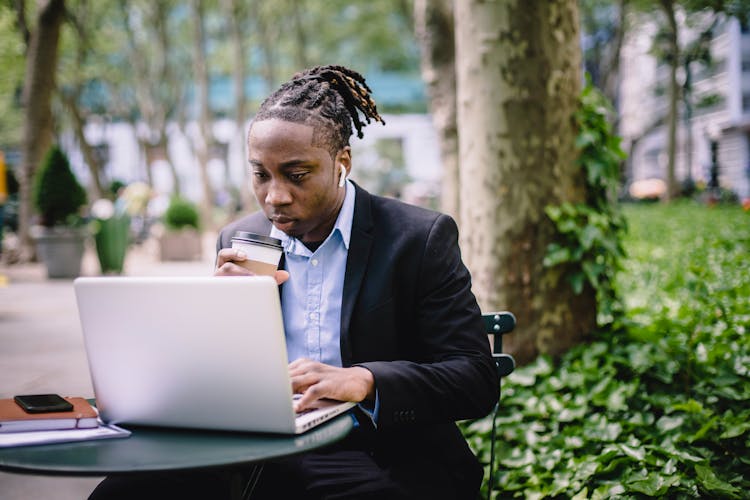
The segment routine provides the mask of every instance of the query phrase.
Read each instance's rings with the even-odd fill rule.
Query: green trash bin
[[[106,219],[98,219],[95,234],[95,241],[97,254],[101,269],[102,274],[121,274],[123,270],[124,262],[130,240],[130,217],[126,214],[119,214]]]

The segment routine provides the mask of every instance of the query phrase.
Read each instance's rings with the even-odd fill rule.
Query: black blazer
[[[356,196],[352,231],[343,290],[341,328],[341,355],[344,366],[362,365],[373,373],[380,403],[376,446],[378,458],[388,463],[401,463],[405,468],[427,467],[436,475],[447,474],[459,482],[472,483],[477,491],[483,472],[455,425],[456,420],[478,418],[488,414],[499,397],[499,382],[478,306],[471,289],[471,278],[461,259],[456,224],[449,216],[386,198],[372,195],[355,184]],[[217,250],[231,246],[231,238],[237,229],[268,235],[272,226],[261,211],[227,225],[219,235]]]

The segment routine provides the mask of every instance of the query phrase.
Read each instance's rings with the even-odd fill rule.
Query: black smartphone
[[[41,395],[20,395],[14,396],[15,402],[28,413],[64,412],[73,410],[73,405],[62,397],[56,394],[45,394]]]

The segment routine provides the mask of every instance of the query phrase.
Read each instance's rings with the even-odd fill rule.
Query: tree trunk
[[[290,5],[295,42],[294,55],[295,64],[299,71],[301,71],[309,66],[309,59],[307,55],[308,38],[304,28],[304,25],[302,19],[302,11],[304,7],[296,0],[291,0]]]
[[[233,66],[234,95],[235,109],[235,120],[237,127],[237,135],[242,143],[244,143],[245,131],[245,124],[247,120],[247,100],[245,85],[247,66],[245,57],[249,51],[246,47],[243,25],[240,21],[243,15],[243,10],[240,3],[236,0],[223,0],[224,15],[227,20],[232,54]],[[240,186],[240,198],[242,207],[248,210],[254,205],[254,197],[250,190],[249,170],[243,163],[243,179]],[[225,182],[230,183],[229,166],[229,156],[226,160],[227,169]]]
[[[205,38],[203,25],[204,11],[203,0],[191,0],[193,27],[193,51],[194,73],[199,114],[198,119],[198,138],[191,143],[198,163],[203,195],[201,206],[203,222],[209,227],[211,226],[212,212],[214,194],[208,173],[208,164],[210,157],[210,150],[213,144],[213,137],[210,111],[209,106],[209,79],[207,61],[205,49]]]
[[[31,187],[36,169],[43,156],[52,143],[53,123],[51,100],[55,85],[60,30],[65,10],[64,0],[48,0],[39,6],[36,27],[31,33],[27,56],[22,102],[23,106],[23,127],[21,173],[20,177],[19,236],[22,247],[22,258],[26,258],[32,254],[29,231],[32,213],[31,198]]]
[[[102,163],[96,155],[93,148],[85,136],[85,127],[87,119],[87,114],[81,98],[87,81],[86,61],[94,50],[89,30],[95,26],[86,16],[91,12],[86,1],[80,0],[77,6],[79,10],[74,13],[68,12],[67,20],[72,27],[76,37],[75,63],[73,68],[75,74],[80,76],[69,81],[62,86],[69,89],[60,89],[57,94],[70,117],[72,128],[91,178],[91,183],[88,188],[90,200],[97,200],[105,194],[102,185]]]
[[[441,210],[459,220],[460,213],[459,199],[458,135],[456,121],[456,89],[454,27],[452,0],[415,0],[414,5],[415,30],[421,51],[421,67],[422,77],[427,85],[433,124],[436,129],[439,141],[443,175],[441,190]]]
[[[274,49],[276,42],[273,38],[269,30],[271,22],[275,22],[268,14],[269,7],[268,0],[254,0],[254,12],[261,14],[256,16],[256,26],[263,62],[261,72],[265,81],[268,94],[272,93],[277,85],[277,81],[276,74],[277,70],[276,65],[276,52]]]
[[[677,136],[676,132],[678,117],[679,86],[677,82],[677,70],[679,65],[680,53],[678,41],[678,30],[673,0],[660,0],[660,4],[667,18],[669,26],[669,41],[670,53],[669,58],[670,69],[669,92],[668,133],[667,142],[668,140],[667,153],[668,160],[667,171],[667,188],[664,193],[663,200],[668,202],[676,196],[678,192],[678,188],[675,173],[676,148]]]
[[[616,28],[616,33],[614,39],[614,43],[609,54],[606,70],[602,78],[602,90],[609,101],[616,107],[619,101],[620,69],[620,63],[622,48],[628,28],[628,6],[629,0],[618,0],[617,16],[619,19],[619,23]]]
[[[83,156],[85,162],[89,170],[91,182],[89,197],[92,201],[101,198],[104,193],[101,180],[101,174],[102,166],[96,156],[92,147],[85,136],[85,120],[77,104],[80,98],[81,89],[78,87],[73,95],[67,95],[62,92],[58,93],[71,118],[72,122],[73,131]]]
[[[692,75],[689,61],[684,64],[685,74],[685,83],[683,87],[682,97],[685,110],[684,118],[685,136],[685,155],[687,168],[686,171],[686,177],[684,186],[690,193],[693,189],[694,185],[692,168],[693,162],[693,153],[694,141],[692,125],[692,118],[693,114],[692,105]]]
[[[139,44],[129,18],[131,5],[125,0],[120,0],[119,4],[128,41],[128,59],[133,68],[135,98],[140,116],[147,126],[147,137],[138,137],[139,142],[144,146],[147,174],[151,187],[153,180],[151,170],[153,158],[157,158],[167,162],[173,181],[173,193],[178,196],[181,191],[180,179],[175,164],[170,158],[168,148],[169,138],[167,130],[167,122],[170,108],[180,102],[181,84],[175,76],[170,64],[170,41],[167,26],[171,6],[164,0],[155,1],[150,6],[152,10],[144,17],[147,29],[143,31],[149,34],[145,43]]]
[[[584,201],[583,174],[576,164],[577,152],[574,146],[577,130],[574,114],[578,107],[581,82],[581,59],[577,0],[484,2],[480,0],[456,2],[456,59],[457,71],[462,250],[473,277],[473,288],[483,311],[506,309],[517,315],[518,327],[508,338],[507,347],[520,363],[528,362],[541,353],[558,354],[581,341],[596,326],[596,307],[594,291],[587,287],[577,296],[560,270],[542,266],[547,245],[556,239],[556,230],[544,211],[546,205]]]

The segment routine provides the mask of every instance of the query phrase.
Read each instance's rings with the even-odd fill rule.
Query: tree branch
[[[25,52],[28,52],[28,49],[31,35],[26,18],[26,4],[25,0],[15,0],[16,24],[24,42],[25,48]]]

